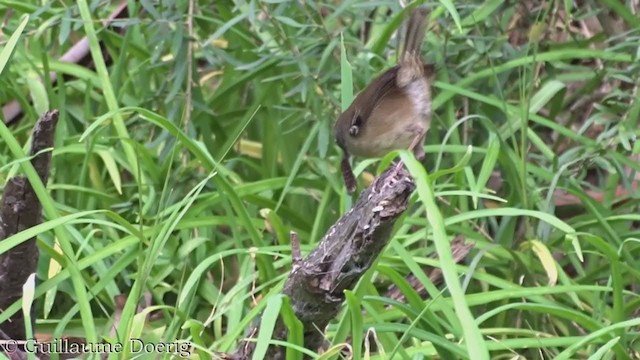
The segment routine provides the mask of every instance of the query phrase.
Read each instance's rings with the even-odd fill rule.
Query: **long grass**
[[[258,359],[271,343],[286,346],[288,359],[301,359],[303,353],[317,359],[357,358],[380,359],[632,359],[640,356],[640,234],[637,190],[638,118],[640,111],[640,21],[628,1],[538,2],[531,8],[502,0],[466,2],[422,1],[432,9],[423,57],[437,68],[433,102],[434,120],[426,142],[426,168],[404,150],[381,159],[357,159],[353,166],[362,189],[399,154],[417,182],[417,190],[380,258],[353,290],[347,292],[343,312],[326,328],[326,350],[303,349],[302,330],[281,288],[291,265],[290,231],[298,233],[304,256],[356,199],[346,193],[339,170],[341,153],[334,142],[332,124],[358,91],[396,60],[396,34],[405,13],[397,1],[236,1],[128,2],[128,15],[107,27],[102,22],[118,4],[105,1],[53,2],[1,0],[0,104],[17,99],[26,115],[11,126],[0,125],[0,189],[13,175],[26,174],[44,207],[44,222],[0,242],[0,254],[36,235],[41,252],[33,303],[36,338],[78,336],[91,341],[125,342],[131,337],[150,342],[190,342],[193,358],[213,358],[242,344],[247,329],[262,316],[259,332],[253,335]],[[25,156],[33,123],[47,107],[61,110],[49,181],[43,185]],[[88,38],[91,66],[60,62],[59,57],[84,35]],[[461,234],[474,248],[461,264],[451,257],[451,238]],[[274,340],[273,328],[281,318],[290,330],[286,340]],[[22,310],[18,303],[0,312],[0,323]],[[128,347],[110,358],[131,358],[135,349]],[[402,302],[386,295],[390,286],[400,289]],[[442,271],[443,283],[434,283],[429,275],[436,268]],[[57,82],[33,80],[55,71]],[[558,202],[569,194],[578,200],[568,207]],[[597,20],[603,27],[583,28]]]

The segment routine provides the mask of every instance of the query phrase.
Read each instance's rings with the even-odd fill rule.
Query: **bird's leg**
[[[426,133],[422,128],[415,130],[416,134],[410,145],[408,149],[414,152],[415,157],[420,161],[424,160],[425,154],[422,144]],[[402,160],[399,160],[395,167],[395,168],[391,174],[392,177],[395,177],[402,166],[404,165]]]
[[[342,159],[341,164],[341,169],[343,177],[346,187],[348,193],[351,194],[356,190],[357,184],[356,180],[349,162],[349,155],[345,152]]]
[[[423,142],[426,134],[427,133],[423,131],[419,131],[416,135],[409,148],[409,150],[413,151],[415,156],[417,160],[422,161],[424,160],[425,156],[424,148],[423,147]]]

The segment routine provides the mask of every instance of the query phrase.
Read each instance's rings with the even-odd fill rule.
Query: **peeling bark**
[[[37,225],[41,222],[41,205],[31,185],[25,176],[18,176],[10,179],[5,187],[0,207],[0,243],[5,239],[24,230]],[[12,248],[4,253],[0,254],[0,312],[22,298],[22,288],[29,275],[36,272],[39,253],[36,243],[36,238],[32,238]],[[51,158],[51,148],[53,144],[54,134],[58,118],[58,111],[54,110],[46,113],[39,119],[34,128],[32,136],[31,161],[41,180],[46,184],[48,177]],[[7,321],[0,324],[0,332],[9,339],[20,340],[26,338],[23,313],[19,310]]]
[[[404,168],[397,169],[393,166],[374,181],[360,196],[354,207],[339,219],[330,229],[314,250],[303,260],[294,262],[292,270],[283,288],[283,293],[290,298],[291,305],[297,317],[302,323],[304,330],[304,343],[306,348],[316,350],[320,348],[325,340],[324,329],[339,312],[345,298],[344,291],[352,289],[377,258],[389,240],[394,223],[407,208],[409,197],[415,188],[415,184]],[[252,357],[255,346],[254,342],[245,341],[231,358],[236,359],[248,359]],[[267,354],[266,359],[285,359],[286,348],[271,346]],[[287,332],[285,326],[279,321],[274,332],[274,339],[286,340]],[[247,332],[250,337],[256,336],[260,325],[256,325]]]

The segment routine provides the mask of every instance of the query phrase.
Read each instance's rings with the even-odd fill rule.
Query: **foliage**
[[[23,155],[11,144],[25,145],[38,114],[55,107],[61,114],[48,191],[41,194],[46,222],[3,241],[0,252],[37,234],[42,253],[34,302],[38,333],[112,340],[140,337],[150,341],[190,341],[201,358],[234,350],[249,325],[267,308],[267,324],[275,323],[274,310],[296,326],[279,291],[291,265],[290,231],[297,232],[307,253],[354,200],[346,194],[339,172],[340,153],[333,140],[332,123],[355,92],[395,61],[395,32],[401,24],[401,8],[397,1],[219,1],[193,0],[129,1],[128,16],[107,27],[98,19],[106,19],[117,4],[106,1],[53,2],[0,0],[2,19],[0,70],[0,104],[17,98],[27,116],[9,128],[0,127],[0,181],[22,172]],[[438,69],[434,101],[434,123],[428,135],[426,172],[408,153],[401,153],[419,184],[412,205],[376,266],[347,297],[343,314],[326,330],[330,346],[323,359],[351,351],[356,358],[533,359],[554,358],[629,359],[639,355],[640,219],[633,177],[639,171],[637,138],[640,109],[640,23],[629,2],[605,1],[506,2],[497,0],[452,3],[427,1],[432,10],[424,57]],[[91,67],[57,60],[85,34],[89,39]],[[361,160],[354,168],[363,186],[391,162],[391,155],[381,161]],[[449,240],[459,233],[475,246],[460,266],[451,259]],[[426,276],[432,267],[442,267],[446,283],[439,288]],[[390,284],[402,290],[404,304],[384,296]],[[257,338],[259,350],[272,341],[264,324]],[[404,277],[412,273],[429,296],[423,297]],[[293,335],[287,344],[294,359],[302,343]],[[0,312],[0,323],[21,308],[17,304]],[[558,206],[569,194],[580,200],[569,206]],[[58,82],[36,80],[54,71]],[[153,306],[137,308],[145,295]],[[20,27],[24,14],[30,16],[23,31]]]

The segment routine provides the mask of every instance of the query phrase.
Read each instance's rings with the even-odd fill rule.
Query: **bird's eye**
[[[362,118],[358,113],[352,120],[351,126],[350,126],[349,130],[349,134],[352,136],[357,136],[359,132],[359,130],[362,124]]]

